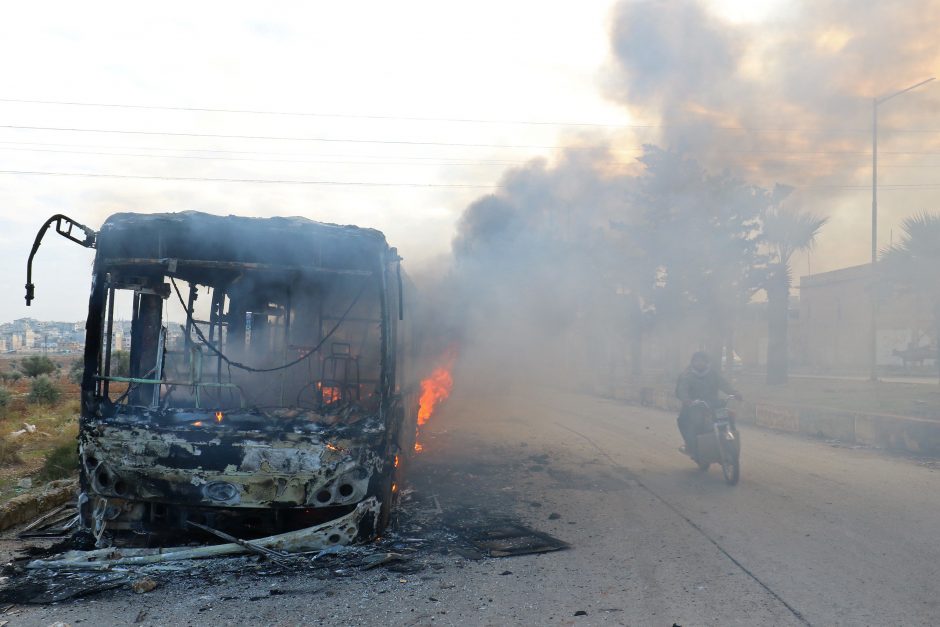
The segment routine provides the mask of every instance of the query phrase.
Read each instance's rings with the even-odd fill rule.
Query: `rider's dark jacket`
[[[721,391],[729,395],[737,393],[727,380],[717,371],[710,368],[700,372],[689,366],[679,377],[676,388],[676,396],[685,404],[692,401],[699,400],[705,401],[710,407],[715,408],[719,402],[718,392]]]

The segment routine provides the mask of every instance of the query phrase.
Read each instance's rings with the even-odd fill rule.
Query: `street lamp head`
[[[935,80],[935,77],[931,77],[906,88],[885,96],[875,98],[874,103],[876,106],[885,102],[895,97]]]

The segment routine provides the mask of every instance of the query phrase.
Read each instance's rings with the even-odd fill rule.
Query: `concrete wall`
[[[901,416],[835,410],[822,408],[772,405],[760,403],[743,403],[737,414],[740,422],[792,433],[799,433],[822,438],[831,439],[930,456],[940,456],[940,421]],[[680,405],[672,389],[650,386],[620,386],[612,390],[594,390],[599,394],[634,404],[678,412]]]
[[[871,319],[871,292],[870,267],[866,264],[808,276],[801,277],[800,284],[799,318],[802,338],[800,363],[819,369],[855,369],[869,364],[869,342]],[[912,342],[916,346],[928,345],[934,341],[932,319],[927,300],[908,294],[894,294],[879,305],[877,343],[878,363],[882,365],[901,365],[902,361],[891,351],[908,349]]]

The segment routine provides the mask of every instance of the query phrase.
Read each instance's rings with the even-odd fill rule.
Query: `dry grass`
[[[28,398],[31,382],[25,378],[5,386],[11,393],[10,401],[0,414],[0,503],[26,491],[16,486],[20,480],[29,477],[33,480],[34,489],[38,489],[45,481],[68,476],[77,469],[76,442],[80,409],[78,386],[67,380],[67,368],[62,368],[51,378],[61,394],[58,401],[50,405],[30,404]],[[26,425],[35,425],[35,431],[12,437],[13,432],[24,429]],[[9,364],[3,364],[0,369],[7,369]]]

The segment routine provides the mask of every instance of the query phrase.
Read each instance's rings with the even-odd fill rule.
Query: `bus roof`
[[[385,236],[378,230],[318,222],[300,217],[282,217],[262,218],[214,215],[195,211],[185,211],[176,213],[143,214],[139,213],[120,213],[110,216],[101,227],[97,241],[97,260],[104,263],[120,259],[155,260],[177,259],[275,265],[283,267],[307,267],[312,265],[324,268],[374,270],[377,258],[390,252]]]

